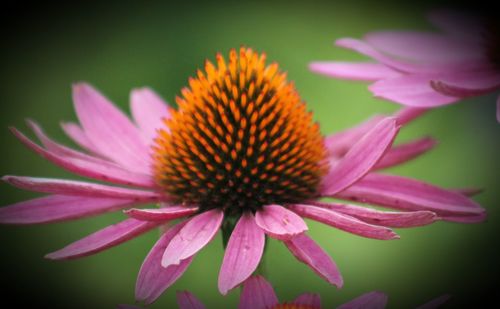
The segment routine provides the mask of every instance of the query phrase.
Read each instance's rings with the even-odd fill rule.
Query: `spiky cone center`
[[[202,209],[221,208],[230,213],[240,213],[246,209],[256,210],[266,204],[294,202],[302,201],[315,196],[321,179],[327,171],[326,152],[318,124],[313,121],[312,116],[299,96],[293,84],[287,81],[285,73],[280,72],[276,63],[266,65],[266,54],[259,54],[248,48],[240,48],[239,53],[234,49],[230,50],[228,62],[220,53],[216,57],[216,64],[206,60],[205,71],[197,70],[197,76],[189,79],[189,87],[182,89],[182,96],[177,97],[178,110],[174,111],[172,117],[165,121],[166,129],[160,130],[154,145],[154,173],[157,183],[171,196],[179,202],[199,205]]]

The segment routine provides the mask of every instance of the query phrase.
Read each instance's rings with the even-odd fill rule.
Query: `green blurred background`
[[[360,37],[366,32],[379,29],[432,29],[424,20],[424,13],[437,4],[408,5],[397,2],[346,1],[342,2],[305,2],[197,3],[186,1],[173,5],[148,1],[132,4],[91,4],[87,3],[35,6],[13,6],[3,10],[0,98],[1,175],[10,174],[48,177],[77,178],[50,164],[23,147],[6,129],[10,124],[27,131],[24,118],[35,118],[56,140],[72,145],[59,126],[60,120],[76,120],[71,100],[70,84],[83,80],[93,84],[128,113],[128,93],[132,88],[149,85],[170,103],[205,59],[243,44],[265,52],[285,70],[313,111],[325,134],[352,126],[375,113],[396,111],[396,105],[372,98],[365,84],[331,79],[308,72],[307,64],[314,60],[362,60],[361,56],[332,46],[334,39],[347,36]],[[292,256],[280,242],[270,240],[266,256],[267,279],[272,283],[281,300],[291,300],[304,291],[320,292],[325,308],[330,308],[371,290],[385,291],[389,296],[389,308],[411,308],[444,293],[454,295],[448,307],[458,307],[479,302],[496,290],[499,274],[497,240],[500,225],[499,192],[500,125],[495,122],[494,111],[495,96],[491,95],[436,110],[402,130],[398,142],[430,134],[441,142],[435,150],[413,162],[390,171],[396,174],[409,176],[447,187],[481,186],[485,191],[475,199],[488,209],[489,219],[485,224],[465,225],[440,222],[427,227],[398,231],[402,239],[395,241],[378,241],[355,236],[310,221],[310,233],[332,256],[340,268],[345,280],[345,288],[338,290],[327,284]],[[120,246],[91,257],[68,262],[50,262],[42,256],[124,217],[121,212],[73,222],[39,226],[0,226],[2,300],[14,301],[17,307],[36,303],[39,307],[110,308],[119,303],[132,303],[136,275],[143,259],[158,237],[158,231],[151,232]],[[210,308],[231,308],[237,304],[239,291],[235,290],[225,298],[218,293],[216,283],[223,252],[219,236],[197,256],[186,274],[150,308],[175,308],[175,290],[189,290]],[[0,183],[1,206],[38,196]]]

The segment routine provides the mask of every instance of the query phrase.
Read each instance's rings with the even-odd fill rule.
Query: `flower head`
[[[238,309],[321,309],[322,307],[320,295],[313,293],[305,293],[298,296],[295,300],[291,301],[280,302],[272,286],[264,277],[257,275],[249,278],[243,283],[243,287],[240,298]],[[385,293],[374,291],[362,295],[348,302],[337,307],[339,309],[361,309],[365,308],[376,309],[385,309],[389,297]],[[177,301],[180,309],[204,309],[205,307],[201,301],[196,298],[193,294],[187,291],[177,292]],[[418,309],[429,309],[438,308],[449,299],[450,295],[443,295],[423,305],[418,307]],[[139,307],[128,305],[119,305],[117,309],[141,309]]]
[[[442,31],[442,33],[410,31],[387,31],[373,32],[366,34],[363,40],[343,38],[336,41],[337,45],[357,52],[372,58],[376,62],[349,63],[345,62],[315,62],[310,65],[311,70],[331,77],[375,82],[368,88],[375,96],[409,106],[424,108],[429,108],[454,103],[464,98],[498,91],[500,87],[500,28],[497,19],[471,15],[453,11],[442,10],[432,12],[429,16],[430,21]],[[497,100],[497,119],[500,123],[500,96]]]
[[[17,187],[50,194],[44,197],[0,208],[0,222],[10,224],[35,224],[74,219],[144,204],[157,203],[160,207],[148,209],[132,208],[124,211],[130,218],[96,232],[46,257],[55,260],[71,259],[97,253],[176,219],[181,219],[166,230],[147,256],[139,272],[136,287],[136,299],[149,303],[154,301],[185,272],[196,254],[222,229],[226,247],[219,276],[219,291],[224,294],[247,279],[259,265],[267,236],[282,241],[294,256],[331,284],[341,287],[344,281],[333,259],[306,234],[307,225],[303,218],[308,218],[363,237],[385,240],[400,238],[390,227],[411,227],[429,224],[439,219],[468,223],[483,221],[485,210],[461,192],[443,189],[412,179],[378,173],[374,171],[406,162],[431,149],[435,142],[428,137],[393,147],[392,143],[400,127],[424,112],[418,109],[404,109],[391,117],[377,116],[357,127],[324,137],[292,85],[275,64],[265,65],[265,56],[242,47],[238,53],[233,49],[227,62],[218,54],[216,66],[208,62],[177,99],[179,108],[172,110],[150,89],[132,91],[131,104],[133,122],[96,90],[87,84],[75,84],[73,97],[80,124],[64,124],[63,128],[85,151],[71,149],[52,141],[33,121],[29,124],[44,146],[39,146],[16,129],[11,130],[24,144],[49,161],[76,174],[116,185],[99,184],[79,181],[13,176],[5,176],[3,180]],[[402,210],[395,212],[386,212],[348,203],[319,201],[326,196]]]

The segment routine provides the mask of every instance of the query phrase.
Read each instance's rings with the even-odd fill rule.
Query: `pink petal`
[[[289,240],[284,242],[287,247],[296,258],[307,265],[321,277],[331,284],[335,285],[338,289],[343,286],[343,279],[336,265],[330,256],[317,244],[305,234],[301,234]]]
[[[171,114],[168,106],[151,88],[143,87],[145,88],[134,89],[131,93],[131,109],[132,115],[136,123],[142,131],[143,135],[148,141],[152,141],[156,137],[158,128],[168,129],[165,125],[162,120],[170,118]]]
[[[323,180],[323,185],[321,193],[324,195],[333,195],[338,192],[343,190],[357,181],[372,169],[383,156],[390,147],[399,129],[394,118],[385,118],[378,123],[375,127],[363,136],[335,166],[331,167],[329,172]]]
[[[178,265],[172,265],[166,268],[161,266],[161,258],[167,246],[185,224],[185,221],[174,226],[163,234],[153,247],[145,259],[139,271],[135,288],[135,298],[139,301],[144,301],[147,306],[152,303],[185,272],[192,261],[193,257],[188,258],[184,260]]]
[[[134,201],[121,199],[109,198],[97,198],[74,196],[51,195],[44,197],[38,198],[21,202],[8,206],[0,208],[0,224],[31,224],[50,223],[78,219],[124,208],[134,204]]]
[[[462,97],[477,96],[495,91],[495,90],[500,89],[500,73],[493,71],[480,71],[478,72],[463,72],[459,74],[449,74],[437,77],[431,80],[430,84],[433,89],[445,95],[449,96]]]
[[[369,57],[392,69],[402,72],[425,74],[447,72],[454,72],[466,70],[472,70],[485,69],[491,66],[487,61],[476,61],[464,62],[457,66],[456,64],[442,63],[415,63],[407,61],[407,62],[401,60],[382,53],[366,42],[359,40],[348,38],[343,38],[336,41],[336,45],[342,47],[353,50],[359,53]]]
[[[345,155],[354,144],[360,140],[363,136],[377,125],[386,116],[380,115],[375,115],[355,127],[332,134],[325,138],[325,145],[328,149],[330,154],[333,156],[341,157]],[[404,125],[409,123],[427,112],[430,109],[409,107],[402,107],[394,113],[393,117],[396,118],[399,125]]]
[[[448,64],[456,66],[460,71],[464,65],[473,61],[486,61],[486,56],[482,49],[475,45],[441,34],[429,32],[403,31],[382,31],[369,33],[365,36],[364,40],[378,50],[390,54],[399,58],[403,58],[422,63],[442,65],[443,64]]]
[[[240,301],[238,309],[266,309],[278,305],[279,300],[275,294],[274,290],[270,283],[266,281],[264,277],[257,275],[249,278],[244,282],[240,297]]]
[[[450,96],[439,93],[431,87],[431,80],[435,79],[439,79],[442,75],[434,75],[420,74],[418,75],[403,75],[399,77],[391,78],[378,81],[369,86],[369,89],[373,94],[376,97],[388,100],[409,106],[422,108],[426,108],[440,106],[456,102],[461,99],[458,97]]]
[[[466,215],[481,214],[486,211],[479,205],[462,194],[447,190],[416,180],[398,176],[378,174],[369,174],[354,185],[336,195],[340,198],[375,204],[397,209],[410,210],[429,210],[435,212],[439,215]]]
[[[62,122],[61,126],[63,130],[66,134],[69,137],[77,144],[84,149],[90,152],[98,154],[99,152],[97,149],[88,138],[83,130],[78,124],[69,122]]]
[[[296,214],[279,205],[269,205],[261,207],[263,208],[257,211],[255,217],[255,223],[269,235],[274,238],[282,240],[286,240],[291,238],[308,230],[306,223]]]
[[[401,164],[414,159],[419,156],[427,152],[433,148],[437,143],[437,141],[429,137],[428,137],[412,141],[404,144],[398,145],[389,150],[386,154],[378,163],[375,167],[377,169],[381,169],[390,167]]]
[[[292,303],[296,305],[300,305],[311,308],[321,308],[321,299],[319,295],[320,294],[310,293],[305,293],[300,295],[292,302]]]
[[[152,202],[159,201],[163,199],[161,194],[155,192],[129,189],[79,181],[57,179],[15,176],[3,176],[2,180],[12,185],[22,189],[39,192],[63,195],[74,195],[92,197],[104,197],[126,199],[132,200],[137,203],[142,202]]]
[[[218,209],[214,209],[200,214],[192,218],[188,222],[170,242],[163,255],[161,264],[163,267],[167,267],[171,265],[179,265],[181,261],[190,257],[195,254],[211,241],[219,229],[223,219],[224,215],[222,211]]]
[[[383,115],[375,115],[370,118],[362,123],[352,128],[339,132],[330,135],[325,138],[325,145],[328,149],[331,155],[341,157],[345,155],[353,145],[359,141],[364,135],[375,127],[379,122],[385,118]]]
[[[309,65],[309,69],[313,72],[336,78],[363,81],[375,81],[380,79],[398,76],[400,73],[391,69],[383,64],[367,62],[352,63],[350,62],[314,62]]]
[[[71,244],[60,250],[46,255],[46,258],[54,260],[62,260],[78,258],[94,254],[110,248],[134,238],[160,225],[160,223],[152,222],[146,222],[133,219],[127,219],[117,224],[109,226],[90,235]]]
[[[39,125],[35,122],[31,120],[27,120],[29,126],[34,132],[43,145],[47,150],[59,155],[63,156],[67,156],[89,161],[100,162],[108,162],[99,158],[86,154],[64,146],[50,139],[43,131]]]
[[[137,209],[135,208],[123,211],[129,216],[138,220],[147,221],[167,221],[179,218],[188,216],[196,213],[199,209],[198,207],[176,206],[168,206],[163,208],[143,209]]]
[[[451,297],[450,295],[443,295],[439,297],[432,300],[427,303],[416,308],[417,309],[433,309],[438,308],[447,302]]]
[[[149,163],[150,159],[149,151],[146,140],[142,138],[139,131],[129,119],[105,97],[88,84],[80,83],[73,86],[73,98],[76,111],[79,120],[88,138],[101,154],[128,168],[139,172],[148,173],[150,169]]]
[[[430,110],[425,108],[405,107],[401,107],[396,113],[394,113],[393,117],[397,118],[398,122],[398,124],[403,125],[405,125],[426,113],[426,112]]]
[[[384,240],[399,239],[399,236],[390,229],[386,227],[368,224],[353,217],[336,211],[310,205],[293,204],[289,206],[290,209],[302,216],[331,226],[360,236],[377,239]]]
[[[237,286],[249,277],[254,272],[258,265],[264,250],[265,239],[265,235],[263,230],[259,228],[255,222],[254,216],[249,212],[243,213],[231,235],[227,246],[219,275],[218,286],[220,292],[224,295],[230,290]]]
[[[177,300],[179,307],[179,309],[205,309],[205,306],[192,294],[186,291],[182,292],[177,292]]]
[[[356,298],[336,308],[339,309],[362,309],[366,308],[375,309],[384,309],[386,306],[388,300],[388,296],[382,292],[374,291],[375,292],[370,292]]]
[[[155,186],[153,179],[149,175],[128,171],[113,163],[88,161],[72,157],[64,156],[55,153],[44,149],[30,140],[15,128],[10,128],[14,135],[24,144],[38,154],[49,161],[69,171],[81,176],[92,178],[103,181],[126,185],[150,188]]]
[[[421,226],[430,224],[439,219],[434,212],[426,211],[398,212],[392,212],[382,211],[360,206],[334,203],[316,202],[311,202],[312,205],[339,212],[351,216],[368,223],[376,225],[399,228]]]

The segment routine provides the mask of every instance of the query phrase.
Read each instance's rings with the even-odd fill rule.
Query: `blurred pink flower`
[[[303,218],[308,218],[360,236],[383,240],[400,238],[390,227],[400,228],[427,225],[439,219],[465,223],[481,222],[485,217],[485,209],[464,195],[472,192],[446,190],[414,179],[378,173],[378,170],[404,163],[431,149],[435,143],[431,138],[423,138],[393,147],[392,143],[401,125],[420,115],[425,110],[406,108],[391,117],[377,116],[354,128],[323,138],[311,118],[300,101],[294,101],[294,87],[282,81],[280,74],[269,76],[272,66],[264,67],[258,57],[252,57],[257,63],[245,62],[245,68],[259,65],[254,74],[264,72],[263,86],[250,99],[266,104],[259,110],[242,98],[240,104],[248,108],[240,109],[233,100],[208,98],[212,103],[191,103],[178,97],[179,110],[170,109],[150,88],[134,90],[131,95],[132,121],[94,88],[84,83],[73,86],[73,99],[80,124],[64,123],[63,130],[86,151],[70,149],[52,140],[32,121],[27,122],[44,146],[39,146],[16,129],[11,130],[26,146],[53,163],[77,175],[122,186],[116,186],[78,181],[5,175],[4,181],[23,189],[46,193],[51,195],[0,208],[0,224],[37,224],[76,219],[149,203],[159,203],[161,208],[125,210],[129,219],[107,227],[46,256],[54,260],[64,260],[91,255],[115,246],[175,219],[183,219],[163,234],[146,258],[139,272],[136,287],[136,298],[151,304],[184,273],[197,253],[213,239],[220,229],[229,237],[219,276],[219,291],[224,294],[247,279],[259,265],[267,236],[282,241],[294,256],[331,284],[341,287],[344,281],[333,259],[305,233],[308,228]],[[318,201],[325,196],[401,210],[397,212],[385,212],[357,205]],[[211,78],[226,76],[226,64],[218,56],[220,74],[207,63],[208,80],[198,72],[200,84],[215,83]],[[183,95],[188,100],[209,96],[205,93],[193,94],[184,88]],[[276,96],[263,101],[265,89],[276,86]],[[218,97],[238,95],[238,89],[222,94],[215,86],[206,88],[218,92]],[[189,81],[193,91],[203,91],[194,79]],[[223,126],[234,133],[217,135],[218,129]],[[243,89],[256,89],[251,80]],[[207,108],[203,117],[197,114],[202,108]],[[280,122],[287,129],[275,130]],[[280,101],[277,95],[284,95],[287,101]],[[281,104],[295,104],[283,110]],[[236,126],[246,124],[247,132]],[[250,148],[256,155],[247,157]],[[243,149],[239,154],[230,150]],[[230,61],[228,70],[235,68]],[[213,103],[217,108],[209,109]]]
[[[375,96],[409,106],[424,108],[430,108],[453,103],[467,97],[497,92],[500,88],[500,25],[497,20],[488,19],[448,10],[439,10],[429,13],[429,20],[442,32],[396,31],[387,31],[373,32],[366,34],[363,40],[343,38],[336,41],[336,45],[353,50],[371,58],[376,62],[315,62],[310,64],[311,71],[337,78],[367,81],[376,81],[368,87]],[[500,123],[500,95],[497,99],[497,119]]]
[[[258,275],[249,278],[243,283],[243,287],[240,298],[238,309],[322,309],[321,300],[320,295],[313,293],[305,293],[300,295],[294,300],[290,302],[279,302],[274,290],[270,283],[263,277]],[[362,295],[348,302],[337,307],[337,309],[385,309],[388,299],[387,295],[381,292],[374,291]],[[203,303],[197,299],[194,295],[187,291],[177,293],[177,301],[180,309],[205,309]],[[449,299],[449,295],[443,295],[417,308],[418,309],[431,309],[438,308]],[[141,309],[139,307],[128,305],[119,305],[116,309]]]

